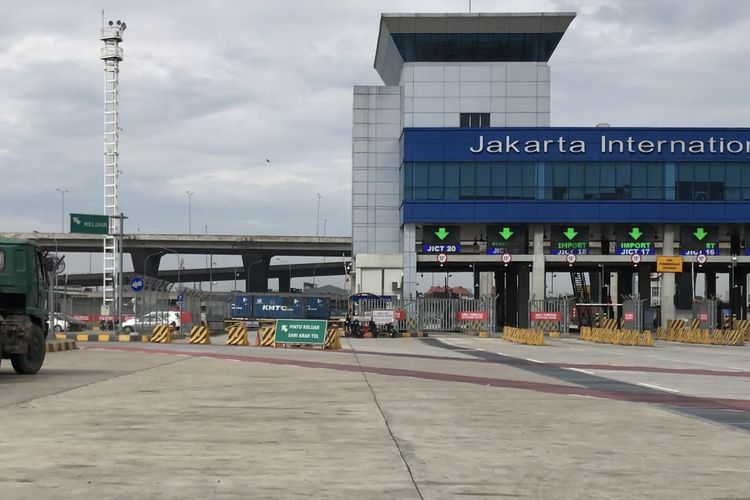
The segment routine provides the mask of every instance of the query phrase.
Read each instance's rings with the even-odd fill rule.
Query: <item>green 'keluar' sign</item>
[[[109,216],[103,215],[81,214],[76,214],[70,213],[70,232],[73,233],[99,234],[103,235],[107,235],[109,231]]]
[[[327,320],[307,320],[285,319],[277,319],[276,324],[275,343],[292,344],[324,345],[327,328]]]

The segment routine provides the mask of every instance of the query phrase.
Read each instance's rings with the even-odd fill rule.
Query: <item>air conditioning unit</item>
[[[396,282],[392,282],[392,290],[394,291],[399,290],[399,282],[395,281]]]

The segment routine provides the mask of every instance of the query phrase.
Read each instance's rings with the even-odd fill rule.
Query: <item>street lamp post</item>
[[[70,192],[68,191],[70,190],[65,190],[58,188],[55,190],[61,194],[61,232],[64,233],[65,231],[65,194]]]
[[[188,235],[192,234],[192,230],[191,209],[191,199],[192,197],[195,193],[189,190],[189,189],[185,191],[188,196]]]
[[[321,197],[320,193],[316,193],[317,197],[317,202],[316,223],[316,237],[320,236],[319,235],[319,227],[320,203]]]

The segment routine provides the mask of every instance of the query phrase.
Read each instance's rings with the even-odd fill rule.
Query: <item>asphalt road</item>
[[[750,418],[750,347],[690,346],[660,343],[653,349],[600,345],[564,339],[543,347],[517,346],[497,339],[459,338],[443,339],[344,339],[344,352],[221,346],[83,343],[78,351],[51,353],[40,375],[19,377],[5,363],[0,369],[0,418],[4,424],[0,462],[0,499],[80,498],[85,499],[286,498],[656,498],[661,499],[750,498]]]

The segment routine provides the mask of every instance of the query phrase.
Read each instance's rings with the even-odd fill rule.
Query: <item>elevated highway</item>
[[[130,254],[135,274],[154,276],[159,275],[159,265],[162,257],[170,253],[181,255],[193,254],[206,255],[241,255],[247,291],[267,291],[267,279],[271,277],[270,261],[273,256],[299,256],[342,257],[351,255],[351,238],[336,236],[319,237],[307,236],[227,235],[147,234],[126,234],[123,239],[123,251]],[[19,233],[0,233],[2,237],[25,239],[36,242],[47,251],[97,253],[102,251],[103,243],[101,235],[29,232]]]

